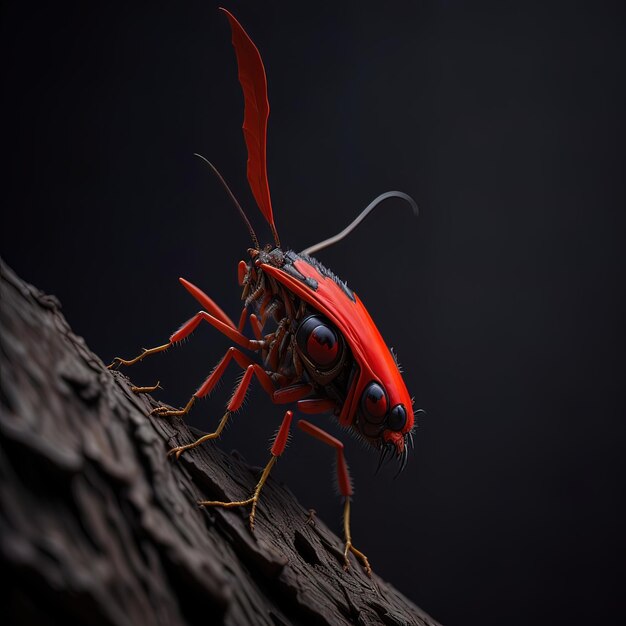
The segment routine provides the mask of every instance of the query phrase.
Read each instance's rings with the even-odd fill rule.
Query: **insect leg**
[[[254,531],[254,525],[256,509],[258,503],[260,492],[277,460],[283,453],[287,443],[293,414],[292,411],[286,411],[281,425],[272,445],[270,459],[264,470],[252,496],[246,500],[225,502],[223,501],[199,501],[198,506],[215,506],[225,508],[230,508],[242,506],[252,505],[249,519],[250,529]]]
[[[179,278],[180,283],[184,286],[193,297],[200,302],[204,309],[205,309],[212,315],[233,328],[237,328],[231,318],[204,292],[199,288],[183,278]]]
[[[249,367],[252,363],[251,359],[242,352],[236,348],[229,348],[225,355],[208,377],[191,397],[185,408],[180,411],[160,411],[156,408],[153,413],[159,412],[162,416],[169,415],[180,415],[185,409],[189,410],[197,398],[201,398],[210,393],[224,373],[231,359],[235,359],[238,365],[243,368]],[[185,450],[191,450],[203,443],[212,439],[217,439],[221,434],[233,411],[231,401],[227,408],[215,431],[204,435],[195,441],[184,446],[177,446],[168,452],[168,456],[175,455],[177,461]]]
[[[265,361],[268,365],[269,369],[274,372],[277,370],[281,347],[283,347],[283,339],[287,332],[287,326],[290,321],[283,317],[276,330],[273,334],[273,337],[268,336],[267,339],[270,340],[270,345],[268,354]]]
[[[334,447],[337,451],[337,475],[339,490],[345,500],[344,509],[344,530],[346,542],[344,552],[344,569],[349,568],[349,562],[348,555],[351,552],[360,560],[364,567],[367,573],[371,578],[372,570],[367,557],[353,546],[350,528],[350,499],[353,494],[352,484],[344,454],[344,446],[342,442],[323,430],[309,422],[304,420],[300,420],[297,425],[301,430],[328,445]]]
[[[199,398],[203,397],[209,394],[223,375],[228,365],[233,358],[242,369],[245,369],[254,363],[252,360],[238,349],[234,347],[228,349],[225,355],[207,378],[197,390],[194,395]]]
[[[242,405],[253,375],[255,375],[264,389],[271,397],[275,393],[274,385],[270,377],[261,366],[255,363],[248,366],[241,381],[234,391],[228,406],[228,410],[232,412],[237,411]]]
[[[177,461],[183,452],[194,448],[209,440],[218,438],[221,434],[231,414],[231,412],[227,410],[220,421],[216,430],[201,437],[193,443],[173,448],[168,452],[168,456],[175,455]]]
[[[131,391],[136,394],[151,393],[155,392],[157,389],[161,389],[160,384],[160,380],[155,385],[151,386],[131,386]]]
[[[297,407],[302,413],[311,414],[329,413],[335,410],[337,406],[334,401],[324,398],[310,398],[306,399],[298,400]]]
[[[263,327],[257,316],[254,313],[249,315],[249,319],[251,328],[256,339],[260,341],[263,339],[262,331]],[[238,327],[238,332],[243,333],[244,328],[246,319],[248,319],[248,310],[244,308],[241,315]]]
[[[180,341],[192,333],[202,321],[206,321],[237,344],[250,350],[259,350],[262,346],[262,342],[248,339],[234,327],[229,326],[220,320],[204,311],[200,311],[193,317],[184,324],[170,338],[170,343],[175,343]]]
[[[248,309],[244,308],[241,313],[238,326],[237,325],[237,330],[241,333],[243,333],[248,314]]]
[[[263,327],[255,314],[251,314],[249,320],[250,318],[250,324],[252,328],[254,335],[257,340],[262,340],[262,333]]]
[[[219,437],[223,429],[231,414],[239,409],[242,405],[253,375],[255,375],[266,392],[271,396],[274,392],[274,387],[270,378],[264,370],[257,364],[250,364],[246,369],[243,378],[237,386],[227,406],[227,410],[215,432],[205,435],[192,444],[176,447],[170,450],[168,454],[173,455],[178,459],[183,452],[196,447],[205,441]],[[187,413],[195,401],[197,397],[201,397],[197,391],[191,398],[185,407],[179,411],[172,411],[167,409],[161,412],[157,407],[153,412],[162,416],[173,415],[181,415]],[[222,366],[222,373],[227,364],[227,359],[234,358],[238,361],[240,356],[246,359],[248,358],[235,349],[231,348],[218,367]],[[205,387],[213,375],[212,374],[199,391]],[[217,377],[213,382],[213,386],[217,381]]]
[[[109,369],[116,365],[121,365],[130,366],[142,360],[146,357],[159,352],[165,351],[174,344],[189,336],[198,326],[202,321],[206,321],[232,340],[239,345],[250,350],[258,350],[264,345],[263,341],[249,339],[239,332],[234,325],[232,327],[228,324],[204,311],[200,311],[185,323],[174,333],[170,337],[168,343],[151,349],[145,349],[140,355],[128,361],[117,356],[108,367]]]
[[[209,394],[223,375],[230,361],[234,359],[241,368],[245,369],[244,377],[236,388],[224,414],[215,432],[206,434],[191,444],[174,447],[169,451],[167,455],[175,455],[177,460],[183,452],[194,448],[206,441],[218,438],[232,413],[240,408],[253,374],[256,374],[265,391],[272,397],[274,391],[274,387],[269,377],[259,365],[253,363],[250,358],[236,348],[231,347],[209,376],[193,395],[185,407],[178,411],[173,411],[164,407],[155,409],[152,413],[164,416],[179,416],[188,412],[197,399]]]
[[[116,365],[122,365],[129,366],[134,364],[142,360],[148,356],[167,350],[172,344],[169,342],[163,345],[148,349],[143,349],[140,355],[134,358],[127,360],[119,357],[115,357],[114,360],[106,367],[109,369],[113,368]]]
[[[253,302],[263,295],[265,291],[265,276],[262,274],[259,280],[254,291],[245,298],[244,302],[244,306],[247,307]],[[248,291],[248,289],[245,289],[244,293]],[[246,287],[251,284],[247,283]]]
[[[196,400],[209,394],[223,375],[230,361],[234,358],[241,368],[245,369],[254,363],[252,360],[236,348],[232,347],[228,349],[225,355],[207,378],[192,396],[184,408],[180,410],[172,410],[165,407],[158,407],[152,410],[151,414],[157,414],[163,416],[182,416],[189,412]]]
[[[305,398],[312,393],[313,389],[312,385],[308,383],[304,383],[300,384],[296,384],[281,388],[275,391],[272,396],[272,401],[276,404],[285,404],[293,402],[298,402],[298,406],[304,397]]]

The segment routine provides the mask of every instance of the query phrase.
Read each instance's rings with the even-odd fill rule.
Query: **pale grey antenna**
[[[341,240],[354,230],[367,216],[373,210],[382,202],[389,198],[395,197],[405,200],[411,207],[415,215],[418,216],[418,209],[417,205],[413,199],[405,193],[398,191],[388,191],[378,196],[344,229],[336,235],[307,248],[300,253],[310,255],[320,250],[328,247]]]

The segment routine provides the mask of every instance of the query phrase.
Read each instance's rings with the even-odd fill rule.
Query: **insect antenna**
[[[195,152],[194,155],[204,161],[210,168],[222,184],[232,201],[235,205],[247,226],[255,248],[259,251],[260,247],[258,239],[248,218],[228,185],[216,167],[207,159],[203,156]]]
[[[336,235],[307,248],[300,253],[310,255],[320,250],[330,246],[340,241],[353,231],[367,216],[372,211],[382,202],[387,199],[393,197],[405,200],[411,207],[415,215],[418,216],[418,209],[417,205],[413,199],[405,193],[397,191],[390,191],[382,194],[375,198],[348,226]]]

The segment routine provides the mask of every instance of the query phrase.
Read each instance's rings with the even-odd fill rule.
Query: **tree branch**
[[[254,534],[247,527],[247,510],[200,509],[196,500],[236,499],[253,491],[259,472],[214,445],[205,445],[173,462],[165,455],[170,446],[192,442],[198,437],[182,422],[148,415],[156,404],[150,396],[132,394],[127,378],[108,369],[71,330],[61,314],[57,300],[24,283],[2,263],[1,276],[0,406],[0,549],[10,598],[2,613],[13,624],[87,623],[100,625],[175,624],[279,625],[284,624],[347,624],[436,625],[434,621],[380,578],[369,579],[355,559],[347,572],[343,570],[343,543],[319,519],[313,524],[291,493],[270,478],[263,491]]]

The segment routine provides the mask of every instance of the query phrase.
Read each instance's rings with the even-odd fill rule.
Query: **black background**
[[[394,482],[392,468],[373,478],[377,455],[342,433],[356,486],[352,533],[379,573],[447,626],[468,625],[617,623],[624,610],[624,304],[623,300],[624,168],[624,13],[620,4],[448,2],[356,3],[231,2],[227,4],[260,48],[268,74],[270,105],[268,166],[277,225],[285,245],[298,250],[340,230],[378,193],[395,188],[413,195],[422,209],[417,221],[398,200],[383,207],[344,242],[318,256],[359,293],[388,342],[397,348],[415,404],[428,410],[416,434],[416,450],[405,473]],[[210,1],[177,3],[5,3],[2,10],[3,157],[1,253],[24,278],[60,298],[71,325],[105,361],[161,342],[199,307],[176,282],[181,275],[203,287],[235,318],[240,310],[235,266],[249,245],[246,230],[218,184],[192,153],[198,151],[217,163],[265,239],[269,237],[247,187],[241,122],[243,105],[227,21]],[[136,383],[163,382],[162,400],[181,405],[222,355],[229,342],[206,326],[186,344],[129,371]],[[298,432],[274,474],[340,533],[341,507],[333,492],[332,451]],[[218,446],[238,449],[251,463],[265,464],[269,440],[282,415],[257,391]],[[225,386],[195,409],[189,421],[207,430],[215,425],[236,375],[233,367]]]

